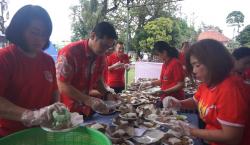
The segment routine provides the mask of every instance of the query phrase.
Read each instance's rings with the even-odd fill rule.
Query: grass
[[[133,82],[134,82],[135,73],[135,69],[134,68],[130,68],[130,70],[128,72],[128,86]]]

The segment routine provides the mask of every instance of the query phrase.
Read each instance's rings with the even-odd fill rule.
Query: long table
[[[114,113],[110,115],[101,115],[97,113],[95,113],[92,117],[85,120],[83,124],[83,125],[95,122],[102,123],[109,125],[112,125],[112,119],[118,115],[118,113]],[[193,113],[181,113],[182,115],[186,115],[189,122],[190,123],[195,126],[196,126],[197,128],[199,123],[197,114]],[[200,139],[194,139],[194,145],[202,145],[202,143]]]

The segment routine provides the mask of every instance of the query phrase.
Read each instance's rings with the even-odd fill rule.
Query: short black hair
[[[15,44],[21,47],[22,49],[26,47],[27,45],[27,44],[24,40],[24,39],[23,35],[25,30],[29,27],[30,23],[34,20],[41,20],[44,24],[47,29],[48,38],[48,42],[47,43],[44,47],[43,49],[47,48],[49,44],[49,38],[52,32],[52,22],[49,15],[45,9],[39,6],[35,5],[25,5],[16,12],[11,21],[9,25],[6,30],[6,39]]]
[[[124,45],[124,42],[119,40],[115,43],[117,44]]]
[[[118,38],[116,31],[114,27],[111,23],[107,22],[103,22],[105,21],[98,23],[94,28],[92,31],[93,32],[95,32],[97,38],[101,39],[105,37],[111,38],[117,40]]]
[[[250,48],[248,47],[240,47],[236,49],[235,49],[232,54],[236,60],[238,60],[242,58],[249,57],[250,57]]]
[[[154,53],[158,52],[163,53],[163,51],[166,51],[168,56],[171,57],[179,58],[178,57],[179,53],[177,49],[173,47],[170,46],[167,42],[163,41],[158,41],[154,43],[153,53]]]

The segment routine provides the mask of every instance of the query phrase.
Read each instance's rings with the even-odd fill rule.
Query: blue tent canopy
[[[51,55],[53,59],[56,63],[58,53],[56,48],[55,48],[51,42],[50,42],[49,46],[44,52],[50,55],[50,57]]]

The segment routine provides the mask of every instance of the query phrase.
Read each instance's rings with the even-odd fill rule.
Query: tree
[[[79,5],[74,5],[76,6],[71,7],[72,13],[72,26],[73,34],[71,40],[74,41],[78,40],[82,38],[85,38],[97,23],[99,22],[107,19],[106,17],[107,13],[116,9],[117,8],[116,1],[117,0],[113,0],[114,6],[110,7],[108,7],[108,0],[102,0],[104,1],[96,0],[79,0]]]
[[[242,46],[246,46],[250,47],[250,25],[247,25],[239,34],[236,38],[237,42],[238,40],[239,42]]]
[[[235,27],[236,25],[237,29],[238,34],[239,32],[239,30],[242,25],[243,27],[244,20],[244,16],[242,12],[240,11],[231,11],[233,12],[229,13],[226,19],[226,23],[227,23],[231,26]]]
[[[188,27],[187,22],[179,18],[169,18],[161,17],[147,23],[144,27],[144,31],[141,31],[144,33],[140,33],[137,35],[141,35],[143,36],[136,40],[139,40],[140,47],[141,49],[145,49],[149,51],[153,46],[153,43],[157,41],[162,40],[167,42],[172,46],[176,47],[180,47],[181,43],[185,41],[194,41],[195,39],[196,33],[193,27]]]
[[[79,0],[80,5],[74,6],[72,9],[73,15],[72,17],[73,21],[72,26],[73,32],[73,36],[72,40],[79,39],[85,37],[91,29],[93,25],[103,20],[107,20],[113,23],[117,30],[120,38],[124,41],[126,40],[127,30],[127,11],[129,7],[129,15],[130,13],[129,22],[130,30],[129,34],[129,38],[132,38],[131,42],[133,43],[132,46],[137,47],[139,46],[138,41],[134,41],[133,39],[138,31],[139,30],[143,29],[143,27],[147,22],[155,19],[162,16],[168,17],[170,16],[174,16],[178,8],[177,2],[182,0],[108,0]]]
[[[153,48],[153,46],[154,42],[162,40],[163,41],[170,42],[172,40],[172,36],[170,34],[172,31],[173,25],[173,21],[169,18],[159,17],[161,18],[158,18],[153,21],[148,22],[144,27],[145,32],[147,33],[146,35],[147,37],[139,42],[141,48],[144,49],[149,49]]]

